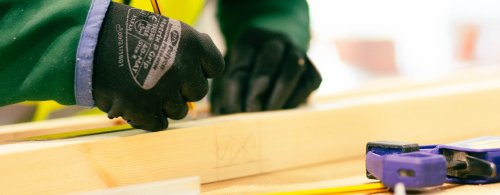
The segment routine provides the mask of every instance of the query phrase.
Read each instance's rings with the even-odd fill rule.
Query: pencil
[[[155,0],[150,0],[154,11],[156,13],[162,15],[159,8],[158,2]]]

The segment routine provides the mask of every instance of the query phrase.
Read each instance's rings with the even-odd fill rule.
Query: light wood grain
[[[28,194],[55,194],[107,188],[195,175],[199,175],[202,183],[214,182],[233,178],[266,173],[323,162],[363,157],[365,142],[386,139],[418,142],[422,144],[433,143],[444,143],[484,135],[500,135],[500,78],[486,78],[463,83],[457,83],[419,88],[409,88],[381,93],[359,95],[311,105],[300,109],[260,113],[239,114],[174,124],[171,130],[153,133],[145,133],[123,137],[119,136],[95,140],[68,141],[57,146],[33,143],[22,151],[11,152],[0,145],[0,190],[8,194],[22,192]]]
[[[167,180],[159,181],[130,185],[114,188],[100,190],[78,193],[72,195],[137,195],[141,194],[146,195],[200,195],[200,183],[198,177],[188,177],[186,178],[179,178]]]

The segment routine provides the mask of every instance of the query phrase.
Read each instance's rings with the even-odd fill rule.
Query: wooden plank
[[[149,195],[200,195],[200,182],[198,177],[188,177],[186,178],[179,178],[168,180],[152,182],[131,185],[120,187],[101,190],[85,192],[81,193],[77,193],[74,195],[136,195],[140,194]]]
[[[340,161],[332,161],[274,172],[266,174],[249,176],[240,178],[217,182],[205,184],[201,186],[202,193],[207,195],[218,194],[230,195],[247,194],[260,194],[265,193],[286,191],[333,187],[353,185],[376,181],[368,179],[364,176],[365,172],[365,162],[363,158],[355,158],[353,159],[344,159]],[[344,179],[353,177],[359,178],[354,181],[350,179],[345,183]]]
[[[316,103],[326,102],[330,102],[334,100],[338,100],[369,95],[381,94],[399,91],[423,89],[427,88],[440,87],[478,82],[489,80],[493,80],[500,77],[500,67],[497,65],[492,65],[488,66],[483,66],[479,68],[476,67],[472,68],[465,68],[462,70],[451,73],[445,77],[422,79],[417,79],[409,77],[394,76],[375,79],[366,82],[362,85],[353,90],[347,91],[333,95],[313,96],[312,101]]]
[[[442,87],[467,84],[473,82],[480,82],[495,79],[500,77],[500,68],[496,66],[485,66],[487,67],[468,69],[457,72],[444,79],[436,80],[416,81],[399,77],[393,77],[378,79],[372,82],[368,82],[368,84],[357,89],[330,96],[313,97],[313,102],[318,103],[324,103],[361,97],[377,95],[411,90],[424,89],[431,87]],[[11,143],[15,140],[22,138],[73,131],[100,128],[105,128],[127,123],[121,119],[108,120],[107,115],[98,115],[96,116],[82,116],[70,118],[58,119],[30,123],[26,123],[0,126],[0,144]],[[206,102],[197,102],[196,108],[191,113],[194,115],[199,115],[203,117],[209,116],[209,107]],[[192,120],[193,116],[186,117]]]
[[[415,141],[423,144],[449,142],[482,135],[500,135],[500,79],[488,79],[477,82],[404,90],[372,95],[363,95],[310,106],[301,109],[261,113],[239,114],[174,124],[172,130],[160,132],[139,134],[131,136],[63,143],[62,146],[44,146],[45,141],[33,144],[21,152],[10,152],[0,145],[0,189],[6,194],[22,192],[28,194],[56,194],[106,188],[194,175],[199,175],[203,183],[218,181],[244,176],[264,173],[322,162],[363,156],[366,141],[389,139]]]

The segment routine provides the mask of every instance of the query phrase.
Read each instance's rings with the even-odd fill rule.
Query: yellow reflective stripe
[[[167,16],[181,21],[187,24],[192,25],[194,24],[197,18],[201,12],[205,4],[205,0],[157,0],[161,13]],[[152,12],[154,12],[153,8],[151,4],[150,0],[131,0],[131,6]]]
[[[138,8],[144,10],[152,12],[154,12],[153,8],[151,4],[151,1],[149,0],[133,0],[130,2],[130,6]]]
[[[36,110],[33,116],[32,121],[36,121],[47,120],[51,113],[64,107],[65,106],[61,105],[54,101],[42,101],[38,102]]]

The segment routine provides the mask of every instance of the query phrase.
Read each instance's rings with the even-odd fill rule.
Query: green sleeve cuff
[[[74,87],[76,104],[81,106],[92,107],[94,106],[94,101],[92,91],[92,80],[94,56],[99,36],[99,33],[108,8],[111,2],[110,0],[93,0],[92,4],[89,10],[81,35],[76,56],[75,79]]]

